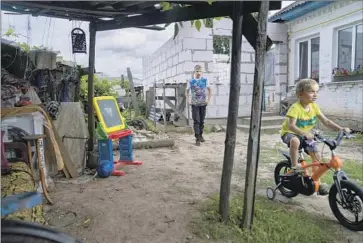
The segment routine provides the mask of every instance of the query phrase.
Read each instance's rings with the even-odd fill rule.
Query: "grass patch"
[[[230,216],[227,223],[221,223],[218,211],[218,205],[219,201],[218,196],[214,196],[202,204],[201,211],[201,217],[192,221],[190,226],[193,233],[203,241],[210,242],[210,240],[225,242],[243,242],[266,243],[289,243],[293,242],[306,243],[317,242],[324,243],[332,242],[337,239],[338,233],[333,222],[325,218],[318,216],[296,209],[292,205],[288,205],[270,201],[264,197],[256,196],[254,223],[252,233],[250,234],[240,229],[239,226],[243,208],[243,195],[239,194],[231,198],[230,205]]]

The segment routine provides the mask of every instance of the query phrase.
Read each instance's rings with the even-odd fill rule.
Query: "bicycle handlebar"
[[[316,140],[310,143],[310,144],[315,142],[315,141],[319,141],[323,142],[332,150],[339,146],[343,138],[345,138],[349,139],[354,137],[354,135],[349,134],[343,130],[340,130],[335,140],[331,140],[324,137],[317,133],[314,134],[314,140]]]

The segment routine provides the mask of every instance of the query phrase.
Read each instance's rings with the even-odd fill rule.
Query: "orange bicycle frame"
[[[316,161],[311,163],[312,164],[306,164],[305,160],[303,158],[301,161],[301,168],[304,169],[304,176],[309,176],[309,174],[308,169],[314,167],[318,167],[318,168],[311,176],[314,182],[315,188],[314,187],[315,192],[317,192],[319,188],[320,184],[319,181],[322,176],[331,168],[335,169],[337,171],[338,169],[339,171],[342,166],[342,161],[338,156],[334,155],[333,155],[329,162],[323,163],[325,162],[320,162]]]

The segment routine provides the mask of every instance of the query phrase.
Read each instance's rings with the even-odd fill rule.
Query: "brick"
[[[192,50],[192,60],[195,61],[209,61],[213,60],[213,51],[195,51],[193,52]]]
[[[202,39],[190,38],[185,38],[183,41],[183,45],[184,49],[189,50],[205,50],[206,48],[206,40],[201,38]]]

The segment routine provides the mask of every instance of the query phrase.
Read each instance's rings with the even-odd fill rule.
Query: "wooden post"
[[[89,64],[88,85],[88,126],[89,134],[88,147],[88,151],[93,151],[94,149],[94,133],[95,129],[94,112],[93,106],[94,90],[94,81],[95,59],[95,54],[96,34],[96,30],[95,25],[92,21],[89,26],[90,35],[89,56]]]
[[[157,93],[156,88],[156,81],[154,81],[153,92],[153,96],[154,112],[154,125],[156,128],[156,122],[157,124],[156,117],[156,95],[157,97],[156,91]]]
[[[166,115],[166,111],[165,96],[165,80],[163,80],[163,114],[164,128],[164,132],[168,131],[167,130],[167,126]]]
[[[131,94],[133,107],[135,111],[135,115],[136,117],[140,115],[140,113],[137,100],[136,94],[135,92],[133,79],[130,68],[128,66],[127,68],[127,73],[130,85]]]
[[[80,86],[81,80],[79,66],[76,66],[75,76],[75,80],[77,81],[75,85],[75,89],[74,102],[79,102],[80,98]]]
[[[253,95],[251,109],[250,129],[247,156],[247,164],[245,184],[243,211],[242,221],[240,226],[245,229],[251,230],[253,222],[254,206],[255,197],[256,181],[258,166],[260,142],[260,133],[262,109],[263,87],[265,68],[265,60],[267,36],[266,32],[269,7],[269,1],[261,1],[260,12],[259,10],[258,21],[257,36],[255,58],[255,67],[253,91]]]
[[[234,2],[232,20],[233,18],[232,43],[232,50],[230,78],[230,89],[229,100],[228,115],[226,135],[224,157],[220,191],[219,212],[223,221],[226,221],[229,213],[229,200],[231,179],[233,167],[236,138],[236,132],[238,112],[240,89],[240,68],[241,56],[242,42],[243,2],[239,1]]]

